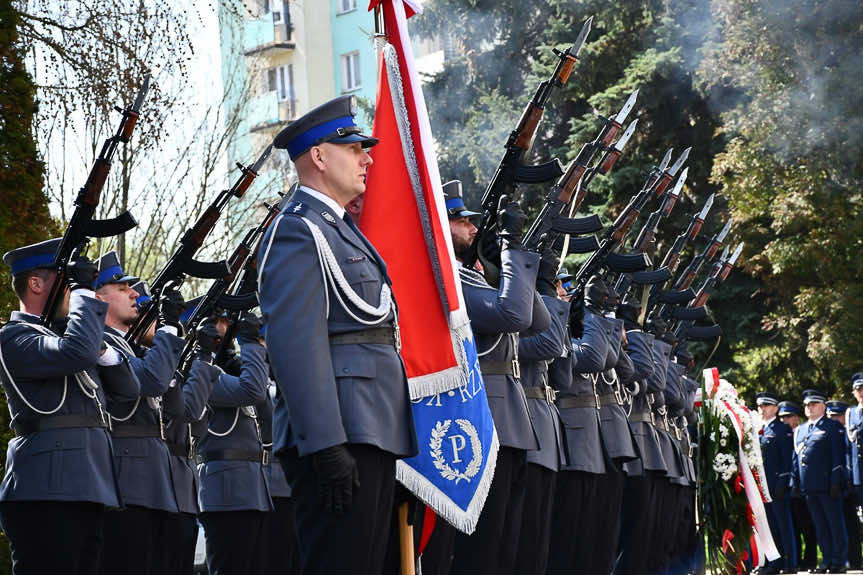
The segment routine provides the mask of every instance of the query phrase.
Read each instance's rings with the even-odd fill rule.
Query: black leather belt
[[[556,396],[556,391],[549,386],[536,386],[532,387],[528,387],[524,388],[525,396],[529,399],[537,399],[544,400],[550,403],[554,403]]]
[[[161,429],[159,425],[115,425],[112,431],[112,436],[118,438],[163,438]]]
[[[265,465],[269,464],[270,454],[268,451],[262,451],[246,450],[226,448],[226,449],[211,450],[199,456],[200,462],[205,463],[215,461],[248,461],[257,462]]]
[[[640,412],[638,413],[632,412],[629,417],[629,421],[634,423],[635,422],[653,423],[653,419],[650,412]]]
[[[614,393],[596,396],[592,395],[571,396],[559,397],[557,400],[557,404],[560,409],[575,408],[585,408],[590,407],[597,408],[619,403]]]
[[[187,445],[179,443],[166,442],[169,452],[173,455],[190,459],[189,454],[190,456],[189,448]]]
[[[484,360],[480,359],[480,370],[483,375],[510,375],[516,378],[520,377],[517,360],[507,361],[502,361]]]
[[[393,325],[388,327],[372,328],[363,330],[334,334],[329,335],[329,345],[371,344],[379,344],[396,345],[395,331]]]
[[[36,432],[60,429],[85,428],[108,428],[107,424],[103,421],[101,417],[93,415],[73,414],[69,415],[58,415],[45,417],[29,422],[13,421],[11,425],[12,428],[18,436]]]

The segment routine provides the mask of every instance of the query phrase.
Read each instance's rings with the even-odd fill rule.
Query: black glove
[[[259,342],[260,338],[260,332],[262,325],[261,319],[253,313],[248,311],[241,314],[236,323],[235,334],[240,344],[246,343]]]
[[[355,460],[348,450],[345,444],[325,448],[312,454],[312,464],[317,476],[318,490],[318,497],[323,508],[327,512],[333,512],[337,517],[350,510],[353,498],[353,490],[360,487],[358,468]]]
[[[85,289],[92,290],[94,281],[98,275],[97,265],[85,256],[79,255],[77,258],[67,264],[66,271],[70,289],[74,291],[78,289]]]
[[[831,485],[829,494],[832,499],[838,499],[840,498],[842,489],[841,490],[841,485],[837,484],[832,484],[834,485]]]
[[[185,300],[177,289],[169,289],[164,292],[159,300],[159,304],[158,323],[159,327],[166,326],[172,326],[178,329],[179,334],[181,337],[183,332],[180,320],[185,304]]]
[[[779,483],[774,490],[772,494],[774,500],[780,501],[784,499],[786,495],[787,490],[787,486],[781,483]]]
[[[200,324],[196,331],[195,358],[199,360],[208,363],[212,363],[213,356],[218,350],[221,343],[222,337],[219,332],[215,321],[208,319]]]
[[[538,291],[541,295],[555,297],[557,296],[556,279],[557,272],[559,265],[559,256],[548,247],[542,251],[536,285]]]
[[[570,333],[573,338],[579,339],[583,337],[584,327],[584,312],[585,308],[583,299],[577,295],[570,301],[569,316],[569,325]]]
[[[510,202],[509,196],[503,195],[499,199],[497,223],[500,237],[507,240],[511,247],[521,247],[520,244],[527,217],[517,202]]]

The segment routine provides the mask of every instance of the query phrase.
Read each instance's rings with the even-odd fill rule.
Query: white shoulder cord
[[[333,286],[333,291],[345,312],[356,321],[365,325],[376,325],[383,322],[392,310],[393,304],[391,291],[386,282],[382,283],[379,299],[379,304],[376,308],[364,300],[349,285],[323,233],[318,226],[303,216],[302,221],[306,224],[312,234],[317,250],[322,272],[322,277],[325,288],[329,285]],[[358,317],[345,303],[342,294],[346,296],[350,303],[358,310],[374,318],[370,321]],[[329,317],[329,305],[328,290],[324,289],[327,295],[326,310]]]
[[[68,387],[68,376],[64,376],[63,392],[59,404],[54,408],[47,411],[41,410],[28,401],[16,384],[5,363],[2,351],[2,347],[0,347],[0,363],[9,382],[17,394],[26,405],[37,414],[44,415],[51,415],[59,411],[65,403]],[[38,331],[42,331],[41,326],[34,324],[29,324]],[[49,335],[56,336],[52,331]],[[46,329],[45,331],[50,331]]]
[[[208,425],[208,433],[217,437],[224,437],[230,434],[235,428],[238,422],[240,410],[241,408],[237,407],[239,408],[235,408],[235,412],[234,419],[230,427],[224,432],[219,432],[213,431]]]
[[[475,271],[463,267],[459,269],[460,278],[462,282],[472,287],[488,289],[494,289],[487,283],[482,275]],[[482,357],[487,355],[497,348],[501,341],[505,333],[500,333],[494,343],[486,350],[482,352],[477,351],[477,356]]]

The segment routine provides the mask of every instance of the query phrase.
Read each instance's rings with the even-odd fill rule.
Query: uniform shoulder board
[[[287,215],[293,215],[299,217],[303,217],[306,213],[308,209],[307,205],[300,201],[291,201],[283,208],[283,213]]]

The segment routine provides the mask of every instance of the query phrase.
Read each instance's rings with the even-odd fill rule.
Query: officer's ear
[[[320,146],[313,146],[308,150],[308,155],[311,162],[318,171],[324,171],[325,167],[325,164],[323,148]]]

